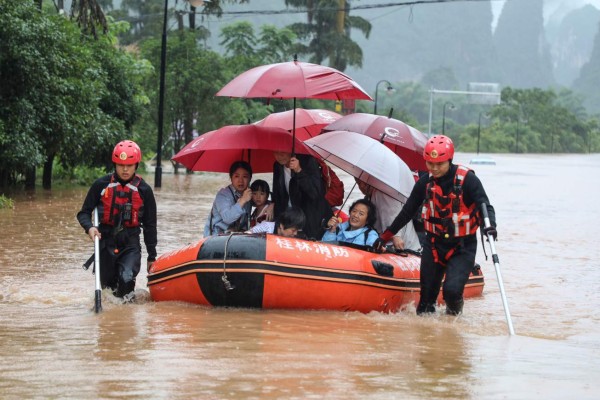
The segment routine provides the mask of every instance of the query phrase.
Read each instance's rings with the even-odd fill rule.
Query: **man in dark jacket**
[[[157,233],[157,220],[156,203],[152,189],[140,176],[135,173],[141,160],[141,151],[136,143],[126,139],[116,145],[112,154],[112,160],[115,166],[115,172],[98,179],[94,182],[88,192],[77,218],[87,235],[94,241],[96,235],[100,240],[100,279],[102,288],[111,288],[115,296],[131,299],[135,288],[136,278],[141,268],[141,254],[140,233],[143,228],[146,249],[148,254],[147,263],[148,270],[156,257]],[[97,206],[100,223],[99,227],[94,226],[91,216]]]
[[[333,214],[331,208],[325,198],[325,190],[318,164],[312,156],[299,154],[294,156],[290,153],[280,152],[274,152],[276,160],[273,167],[273,185],[272,198],[274,205],[274,217],[276,221],[281,213],[290,206],[296,206],[302,209],[306,218],[304,233],[308,239],[320,239],[324,232],[324,225]]]
[[[486,204],[492,226],[483,232],[497,238],[495,214],[481,182],[473,171],[463,166],[452,164],[454,146],[450,138],[442,135],[436,135],[429,139],[424,150],[424,156],[429,174],[420,178],[415,185],[406,203],[392,224],[380,237],[383,243],[387,242],[398,230],[411,221],[416,212],[420,210],[426,233],[426,239],[423,244],[420,272],[420,283],[421,287],[420,300],[416,310],[418,314],[435,312],[435,305],[444,277],[443,290],[443,297],[446,304],[446,314],[457,315],[462,312],[464,287],[474,266],[477,247],[476,233],[480,223],[479,211],[482,204]]]

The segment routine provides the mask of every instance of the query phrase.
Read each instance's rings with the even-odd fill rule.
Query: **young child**
[[[271,203],[268,199],[270,194],[270,189],[269,184],[265,181],[260,179],[255,181],[251,184],[250,188],[252,192],[252,201],[254,208],[250,218],[250,227],[253,227],[257,224],[265,220],[267,216],[266,213],[267,206]]]
[[[272,233],[280,236],[289,237],[295,237],[304,238],[302,231],[305,224],[305,215],[301,208],[293,206],[288,208],[280,215],[279,219],[273,222],[265,221],[258,224],[245,233]]]

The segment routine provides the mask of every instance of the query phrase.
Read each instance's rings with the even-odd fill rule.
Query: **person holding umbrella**
[[[456,315],[462,313],[464,287],[474,266],[477,247],[477,239],[476,234],[480,224],[478,211],[483,203],[487,205],[491,226],[482,229],[485,235],[497,239],[495,213],[481,182],[472,170],[460,165],[453,164],[454,146],[451,139],[443,135],[437,135],[430,138],[426,143],[423,154],[429,174],[420,178],[416,183],[406,203],[391,225],[380,236],[380,243],[387,243],[399,229],[411,221],[416,212],[420,209],[426,232],[426,238],[423,248],[420,270],[420,299],[416,311],[418,315],[435,312],[435,305],[443,280],[443,294],[447,314]]]
[[[98,179],[92,185],[77,216],[78,221],[89,237],[93,240],[98,236],[100,240],[100,279],[102,288],[111,288],[115,296],[131,300],[136,281],[141,265],[141,255],[140,234],[142,229],[147,253],[147,268],[149,269],[156,258],[157,232],[157,213],[155,197],[151,188],[140,176],[135,173],[141,160],[141,152],[139,147],[134,141],[124,140],[117,144],[112,153],[112,161],[115,167],[115,172]],[[93,226],[91,214],[97,207],[101,222],[98,227]]]
[[[310,239],[320,239],[323,235],[325,227],[323,223],[329,220],[333,214],[332,210],[325,197],[325,192],[318,163],[311,155],[298,154],[294,155],[288,152],[273,152],[276,160],[273,166],[273,187],[272,196],[273,204],[268,211],[271,220],[277,220],[288,206],[297,206],[304,212],[306,219],[304,229],[305,236]]]
[[[204,233],[204,237],[221,234],[229,232],[245,232],[249,227],[249,220],[252,202],[252,191],[249,187],[249,183],[252,177],[252,169],[249,163],[245,161],[234,161],[229,168],[229,175],[231,184],[219,190],[216,196],[210,213],[205,224]]]

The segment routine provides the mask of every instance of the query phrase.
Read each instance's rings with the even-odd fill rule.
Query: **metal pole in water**
[[[502,299],[510,335],[515,335],[515,333],[510,313],[506,296],[503,282],[500,269],[499,258],[494,245],[494,239],[492,235],[488,234],[487,236],[487,240],[489,244],[492,255],[492,259],[494,263],[495,268]],[[484,227],[490,227],[491,225],[487,209],[487,206],[484,202],[481,206],[481,210],[483,217],[484,223]]]
[[[100,249],[99,238],[96,236],[94,239],[94,252],[95,290],[95,304],[94,309],[96,313],[102,312],[101,297],[101,291],[102,291],[100,279]],[[96,207],[94,210],[94,225],[97,229],[99,226],[98,210]]]

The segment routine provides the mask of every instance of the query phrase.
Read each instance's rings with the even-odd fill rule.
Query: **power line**
[[[315,11],[366,10],[421,5],[446,3],[483,2],[500,2],[517,1],[515,0],[413,0],[411,1],[396,2],[365,5],[351,5],[346,9],[341,9],[337,7],[312,9],[293,9],[271,10],[248,10],[222,11],[221,15],[273,15],[300,14]],[[154,13],[152,14],[146,14],[131,18],[126,17],[118,20],[140,20],[146,17],[158,16],[163,14]],[[196,11],[195,15],[210,15],[202,11]],[[191,11],[183,10],[178,10],[177,13],[192,13]]]
[[[448,3],[471,2],[488,2],[511,1],[516,1],[514,0],[412,0],[414,1],[397,2],[378,4],[349,6],[348,10],[359,10],[376,9],[394,7],[419,5],[428,4]],[[331,8],[319,8],[316,10],[303,9],[297,10],[286,9],[282,10],[259,10],[237,11],[223,11],[222,14],[242,15],[253,14],[288,14],[305,13],[311,11],[332,11],[347,10],[336,7]],[[198,14],[203,14],[203,12],[199,12]]]

